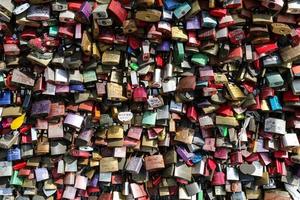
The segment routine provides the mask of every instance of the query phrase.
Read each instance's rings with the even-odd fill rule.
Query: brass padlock
[[[113,50],[115,51],[105,51],[102,56],[102,64],[107,65],[119,65],[121,57],[121,52],[119,51]]]

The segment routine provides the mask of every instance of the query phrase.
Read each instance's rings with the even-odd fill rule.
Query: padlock
[[[122,7],[121,3],[115,0],[113,1],[111,1],[108,6],[108,12],[118,20],[117,22],[121,24],[124,22],[127,17],[128,14],[126,10]]]
[[[214,172],[212,180],[212,185],[216,186],[221,185],[225,185],[225,173],[222,171],[221,166],[222,165],[218,164],[217,171]]]
[[[172,39],[177,41],[186,42],[188,39],[187,35],[184,30],[179,27],[175,26],[174,25],[171,29],[171,35]]]
[[[175,9],[173,15],[174,13],[174,15],[177,19],[181,19],[183,17],[191,10],[191,6],[186,2],[183,3]]]
[[[7,155],[7,160],[10,161],[16,161],[21,159],[21,152],[20,148],[16,147],[18,148],[10,149],[8,150]]]
[[[228,9],[229,8],[238,8],[242,6],[242,1],[240,0],[227,0],[225,1],[224,2],[224,7]]]
[[[31,5],[27,12],[27,19],[37,21],[49,20],[50,18],[50,7],[46,5]]]
[[[273,73],[266,74],[266,79],[268,83],[269,87],[279,87],[283,85],[284,83],[284,81],[279,73],[277,73],[273,72]]]
[[[0,19],[4,21],[4,22],[8,22],[10,21],[14,10],[14,6],[13,2],[9,1],[4,1],[6,2],[1,2],[0,5]]]
[[[206,55],[199,53],[195,54],[192,56],[191,62],[195,64],[200,66],[204,66],[208,63],[209,59]]]
[[[211,17],[207,11],[201,11],[201,21],[202,27],[209,28],[215,28],[217,24],[217,22],[212,16]]]
[[[286,12],[290,14],[296,14],[300,13],[300,3],[297,1],[291,1],[287,3],[287,8]]]
[[[163,77],[165,79],[169,79],[173,77],[173,65],[171,64],[172,60],[172,53],[170,53],[169,57],[169,61],[166,65],[164,70]]]
[[[126,171],[133,173],[139,173],[141,169],[142,165],[142,157],[132,156],[134,157],[132,157],[129,159],[127,164],[126,165]]]
[[[264,131],[267,132],[275,133],[284,135],[285,133],[286,135],[286,121],[282,119],[279,119],[270,117],[265,120],[265,122]]]
[[[134,88],[133,93],[133,100],[136,102],[146,102],[147,100],[147,93],[144,87],[136,87],[138,88]]]
[[[67,4],[66,0],[57,0],[51,4],[53,12],[54,11],[59,11],[59,12],[67,10]]]
[[[185,16],[186,20],[187,19],[195,17],[200,11],[201,10],[200,5],[198,1],[194,1],[190,3],[191,8],[190,10]]]
[[[80,8],[78,12],[77,12],[75,17],[76,21],[80,21],[78,22],[83,23],[85,24],[89,23],[89,18],[92,13],[92,8],[89,2],[87,1],[86,1],[82,3]]]

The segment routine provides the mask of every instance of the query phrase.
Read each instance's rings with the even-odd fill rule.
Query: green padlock
[[[209,60],[208,56],[204,55],[206,54],[197,53],[193,55],[191,61],[193,63],[200,66],[206,66],[206,64],[207,64]]]
[[[155,112],[145,111],[147,112],[144,112],[142,121],[142,125],[147,126],[155,126],[157,115],[157,113]]]
[[[16,185],[21,186],[23,183],[23,179],[19,177],[18,178],[19,171],[15,171],[14,170],[13,175],[10,180],[10,185]]]
[[[284,81],[281,75],[277,72],[272,72],[267,74],[266,75],[266,79],[269,86],[270,87],[279,87],[283,85],[284,85]]]
[[[137,71],[139,67],[137,63],[131,63],[130,66],[132,70]]]
[[[203,200],[203,191],[201,189],[201,191],[197,193],[197,200]]]
[[[49,29],[49,36],[56,37],[58,34],[58,27],[56,26],[51,26]]]
[[[94,70],[90,70],[88,71],[84,71],[83,73],[83,77],[84,83],[89,83],[98,81],[97,80],[97,76],[95,71]]]
[[[226,126],[218,126],[218,128],[221,133],[224,137],[227,137],[228,133],[228,127]]]
[[[182,42],[177,42],[174,49],[174,59],[175,63],[179,63],[183,62],[184,58],[184,54],[185,54],[184,50],[184,46]]]

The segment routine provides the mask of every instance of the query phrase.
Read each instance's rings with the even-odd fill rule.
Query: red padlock
[[[133,101],[136,102],[147,102],[147,92],[144,87],[140,87],[142,86],[135,88],[133,90]]]
[[[65,189],[57,189],[56,194],[56,199],[58,200],[62,199],[63,194],[64,190]]]
[[[121,3],[117,0],[112,0],[109,5],[108,7],[108,11],[112,17],[113,16],[116,19],[119,24],[123,24],[123,23],[126,19],[128,14],[125,8],[123,8]]]
[[[27,40],[32,39],[37,37],[36,32],[36,30],[32,29],[24,29],[21,34],[22,35],[20,35],[23,40]]]
[[[292,91],[285,91],[283,94],[283,101],[286,102],[298,102],[300,101],[300,97],[295,95],[294,95]]]
[[[117,35],[119,34],[115,35],[115,38],[114,43],[117,44],[122,45],[126,45],[128,40],[127,36],[123,35]]]
[[[75,11],[75,12],[79,11],[82,4],[81,2],[68,2],[68,10]]]
[[[226,15],[220,18],[218,24],[219,22],[219,28],[223,28],[231,26],[235,24],[235,22],[232,17],[231,15]],[[237,28],[236,30],[238,30]]]
[[[246,163],[247,162],[251,162],[250,163],[254,161],[258,161],[259,159],[259,155],[257,153],[253,153],[251,154],[245,158]]]
[[[276,168],[275,169],[277,174],[281,174],[281,176],[283,172],[282,163],[277,159],[275,159],[275,164]]]
[[[4,39],[4,43],[7,44],[14,44],[18,45],[20,43],[18,39],[12,36],[5,36]]]
[[[275,92],[273,88],[265,86],[265,87],[262,88],[260,96],[262,100],[264,100],[268,98],[269,97],[271,97],[275,95]]]
[[[216,172],[215,170],[212,178],[212,183],[210,183],[214,186],[226,185],[225,184],[225,173],[223,172],[220,164],[219,163]]]
[[[69,26],[60,26],[59,29],[59,36],[65,38],[73,39],[74,35],[74,30],[73,26],[67,25]]]
[[[241,62],[243,57],[243,52],[242,47],[237,47],[233,49],[232,49],[229,54],[225,62],[231,61],[229,62],[237,61]]]
[[[210,29],[208,30],[201,30],[198,35],[198,38],[201,40],[215,40],[216,36],[216,32],[215,29]]]
[[[198,119],[198,114],[195,106],[189,106],[187,110],[187,118],[192,122],[196,122]]]
[[[157,67],[162,68],[163,68],[164,64],[165,66],[163,56],[161,54],[157,54],[155,57],[155,62]]]
[[[278,50],[278,46],[277,43],[268,43],[270,44],[257,45],[255,48],[256,51],[259,57],[261,57],[272,53]]]
[[[210,170],[215,171],[215,170],[217,166],[217,165],[216,161],[210,158],[208,158],[207,161],[207,165]]]
[[[231,164],[235,165],[240,164],[244,163],[243,162],[242,152],[240,151],[234,151],[236,152],[232,152],[230,155],[230,158]]]
[[[186,44],[187,46],[198,47],[200,46],[200,41],[198,40],[196,31],[189,31],[188,34],[188,42]]]
[[[214,157],[219,159],[226,160],[228,159],[228,152],[227,148],[221,147],[219,149],[218,147],[214,153]]]
[[[236,44],[241,44],[244,39],[246,38],[245,33],[243,29],[236,29],[234,30],[229,32],[228,34],[229,40],[230,38],[231,43]]]
[[[23,161],[25,162],[21,162],[13,165],[13,170],[19,170],[26,167],[27,166],[27,162]]]
[[[140,41],[139,39],[135,37],[129,36],[128,39],[129,46],[134,50],[135,50],[141,47],[142,45],[141,39]]]
[[[158,186],[160,183],[162,179],[162,178],[163,177],[159,176],[155,178],[153,178],[152,182],[154,186]]]
[[[97,193],[101,191],[99,187],[88,187],[87,190],[89,194],[92,193]]]
[[[228,105],[221,105],[220,108],[215,112],[218,114],[225,116],[233,116],[233,113],[232,106]]]
[[[161,39],[162,37],[162,32],[157,31],[156,26],[154,25],[152,25],[149,30],[147,34],[147,38],[150,39],[154,40]]]
[[[113,32],[111,31],[103,31],[99,34],[98,39],[98,41],[108,44],[113,44],[115,39],[115,36]]]
[[[213,8],[215,9],[211,9],[209,12],[210,15],[216,17],[224,17],[227,13],[227,9],[217,8]]]
[[[22,135],[21,138],[21,143],[24,144],[32,144],[32,140],[30,135]]]

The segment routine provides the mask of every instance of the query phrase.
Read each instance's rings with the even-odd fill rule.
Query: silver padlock
[[[195,182],[185,185],[185,188],[189,196],[191,196],[195,195],[201,191],[201,188],[200,188],[198,183],[196,182]]]

